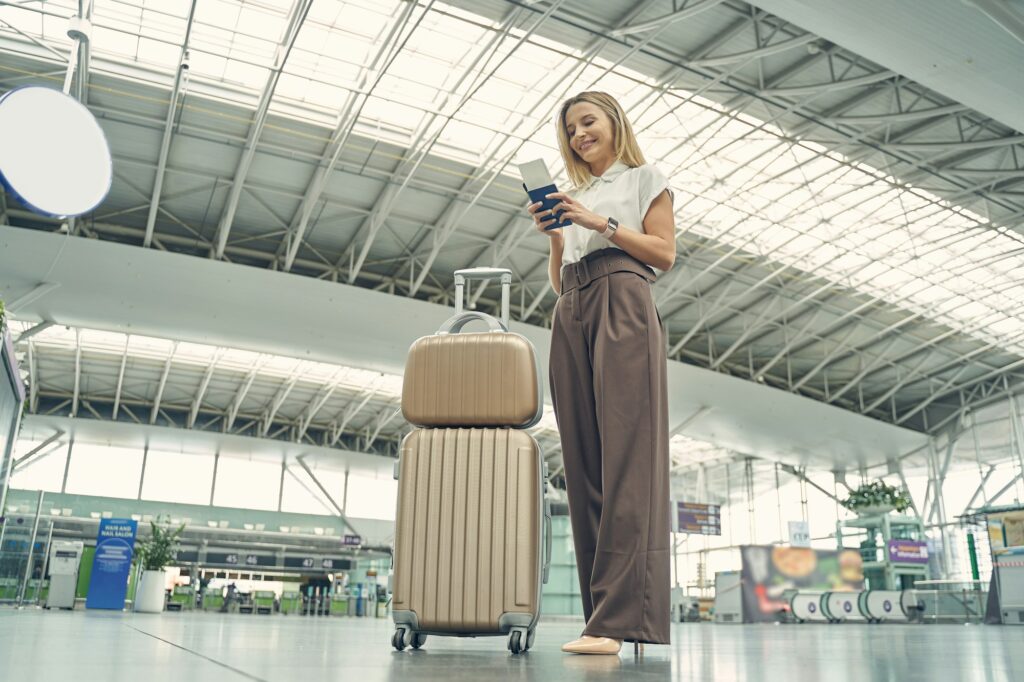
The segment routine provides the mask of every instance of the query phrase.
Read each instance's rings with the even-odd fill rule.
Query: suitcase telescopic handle
[[[503,325],[507,328],[509,321],[509,306],[512,275],[511,270],[503,268],[479,267],[475,268],[455,270],[456,306],[456,315],[463,313],[465,284],[468,280],[488,280],[498,278],[501,284],[501,311],[500,318]]]
[[[546,499],[544,501],[544,561],[542,573],[542,583],[547,585],[549,578],[550,567],[552,555],[552,517],[550,501]]]

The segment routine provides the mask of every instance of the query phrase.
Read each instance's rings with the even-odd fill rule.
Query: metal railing
[[[44,494],[40,490],[34,516],[9,516],[0,527],[0,604],[12,604],[19,608],[27,604],[39,604],[44,599],[46,566],[54,523],[48,520],[46,526],[40,527]]]
[[[979,580],[921,580],[915,582],[914,589],[920,602],[925,607],[921,617],[924,623],[944,623],[949,624],[980,623],[984,621],[988,593],[987,582]]]

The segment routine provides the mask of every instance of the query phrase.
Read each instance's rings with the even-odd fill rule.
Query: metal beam
[[[555,0],[528,30],[524,31],[508,52],[502,51],[501,59],[488,73],[477,78],[449,113],[444,115],[442,123],[419,149],[419,139],[410,149],[410,159],[404,161],[398,172],[405,175],[402,185],[389,196],[386,203],[375,214],[360,253],[349,272],[349,283],[354,282],[367,256],[374,237],[407,184],[457,113],[463,108],[501,67],[559,7],[566,0]],[[410,295],[414,295],[430,272],[432,266],[441,249],[458,227],[463,219],[489,188],[511,157],[506,160],[477,191],[469,203],[457,211],[454,197],[446,208],[435,230],[431,232],[432,240],[431,250],[410,288]],[[517,10],[509,13],[502,22],[500,29],[476,56],[469,68],[465,69],[459,81],[452,90],[457,90],[465,79],[475,74],[475,65],[485,58],[493,56],[509,34],[521,14]],[[489,155],[481,164],[482,169],[497,153],[500,146],[493,146]],[[437,117],[431,114],[427,123],[420,131],[421,138]],[[476,174],[463,185],[461,193],[475,182]],[[411,159],[414,155],[419,155],[413,163]],[[447,98],[442,104],[442,108],[447,105]]]
[[[1014,487],[1015,484],[1022,478],[1022,474],[1018,473],[1004,486],[989,498],[989,504],[992,505],[1004,494]]]
[[[16,339],[13,342],[15,346],[48,329],[56,324],[54,321],[43,321],[20,333]]]
[[[370,448],[377,438],[384,426],[401,413],[401,407],[395,409],[388,407],[378,414],[373,432],[367,437],[366,449]]]
[[[235,397],[229,409],[227,418],[225,421],[225,431],[230,432],[236,419],[241,406],[252,384],[263,365],[267,362],[268,358],[264,356],[258,356],[250,367],[250,369],[240,385]]]
[[[695,5],[682,9],[676,10],[668,14],[652,19],[630,25],[626,25],[608,32],[609,37],[618,38],[648,31],[658,28],[663,28],[675,23],[692,17],[722,4],[725,0],[705,0]]]
[[[192,0],[188,15],[184,39],[183,39],[174,82],[169,100],[169,107],[162,138],[154,184],[147,218],[145,236],[143,242],[143,247],[147,248],[151,245],[161,196],[164,177],[174,125],[174,120],[182,94],[182,86],[186,79],[189,66],[188,61],[188,48],[197,4],[198,0]]]
[[[472,200],[457,211],[455,200],[450,203],[438,225],[439,229],[431,233],[432,238],[431,249],[411,287],[410,294],[414,295],[424,281],[441,250],[473,207],[499,176],[505,164],[502,164],[477,191]],[[477,80],[448,114],[442,124],[424,147],[420,161],[429,153],[453,118],[497,72],[561,5],[565,0],[555,0],[544,14],[527,30],[522,32],[513,46],[506,51],[502,50],[503,56],[489,72]],[[492,42],[479,52],[474,60],[478,61],[502,45],[520,15],[517,10],[508,15],[503,23],[501,33],[496,33]],[[480,165],[481,169],[485,168],[499,152],[501,145],[493,145],[490,152]],[[466,191],[476,178],[471,178],[462,188]],[[463,79],[474,70],[472,66],[463,74]],[[545,100],[539,99],[534,108]],[[414,168],[409,171],[410,176],[415,172]]]
[[[201,404],[220,358],[225,349],[217,347],[213,357],[205,370],[196,394],[192,401],[188,418],[187,428],[194,428]]]
[[[295,372],[285,381],[278,390],[271,402],[263,421],[262,436],[266,437],[278,411],[301,377],[301,373]]]
[[[969,512],[978,496],[984,492],[984,488],[989,479],[996,469],[996,465],[990,465],[989,469],[981,478],[979,484],[970,499],[965,506],[961,516],[967,515]]]
[[[312,178],[304,193],[298,210],[292,220],[292,225],[283,244],[285,256],[283,271],[289,271],[293,265],[310,219],[331,175],[337,164],[365,104],[415,29],[428,13],[433,3],[431,0],[419,17],[412,30],[400,42],[396,38],[405,28],[417,4],[413,2],[406,3],[399,17],[391,28],[371,63],[361,74],[357,89],[352,91],[325,148]],[[375,70],[377,74],[371,86],[366,88],[370,75]]]
[[[330,504],[326,502],[303,480],[296,475],[292,469],[288,467],[286,463],[282,463],[283,470],[289,475],[304,489],[308,492],[311,498],[316,500],[328,513],[336,513],[336,511]],[[282,476],[281,491],[281,496],[283,499],[283,478]]]
[[[815,488],[832,500],[841,505],[842,503],[834,493],[825,489],[809,478],[806,475],[803,471],[791,465],[780,463],[780,468]]]
[[[1024,359],[1019,359],[1002,367],[965,381],[963,383],[954,385],[959,376],[970,365],[966,365],[959,373],[915,407],[900,416],[895,422],[898,426],[908,419],[923,410],[929,405],[938,399],[957,392],[991,378],[1010,375],[1011,371],[1024,365]]]
[[[856,88],[889,80],[898,76],[894,71],[881,71],[862,76],[847,79],[830,81],[804,85],[764,89],[760,91],[760,95],[770,97],[803,97],[814,96],[826,93],[831,94],[842,89]]]
[[[937,106],[924,109],[912,110],[895,113],[868,115],[842,115],[825,117],[823,120],[836,125],[851,125],[849,126],[902,123],[937,117],[946,116],[950,114],[969,112],[970,108],[962,104],[950,104],[952,105]]]
[[[57,432],[32,449],[20,458],[16,460],[12,459],[11,466],[11,473],[16,472],[19,468],[23,468],[33,463],[32,458],[39,454],[47,447],[56,442],[61,445],[60,439],[65,435],[64,431],[58,430]],[[37,458],[35,462],[54,452],[57,448],[54,449]]]
[[[377,393],[379,386],[379,378],[372,386],[372,390],[368,393],[364,395],[358,403],[354,400],[345,407],[341,422],[333,431],[330,442],[331,446],[335,445],[350,422],[355,416],[373,397]]]
[[[343,368],[336,371],[328,381],[328,384],[320,389],[318,393],[306,408],[300,415],[300,421],[298,430],[296,436],[296,441],[301,441],[305,435],[312,421],[318,413],[332,396],[346,376],[350,373],[351,368]]]
[[[15,314],[21,306],[27,305],[41,298],[62,285],[58,282],[41,282],[36,285],[28,292],[11,301],[7,302],[6,309],[9,314]]]
[[[806,34],[784,40],[778,43],[731,54],[692,60],[689,65],[697,67],[704,67],[721,66],[738,62],[746,62],[753,59],[759,60],[766,57],[822,40],[819,36],[812,34]]]
[[[159,412],[160,405],[175,354],[178,346],[178,341],[173,342],[168,356],[165,362],[154,400],[149,423],[152,425],[156,423]]]
[[[343,524],[355,534],[360,534],[358,530],[353,526],[346,516],[342,507],[338,504],[327,490],[321,483],[304,460],[305,455],[299,455],[296,460],[312,481],[335,509]]]
[[[112,420],[116,422],[121,399],[124,375],[128,356],[128,347],[130,339],[130,335],[126,334],[124,342],[116,386],[115,395],[112,412]]]
[[[247,140],[234,175],[230,191],[218,224],[216,243],[213,255],[216,259],[222,259],[244,184],[268,115],[269,107],[286,62],[303,23],[312,4],[312,0],[295,0],[284,36],[278,46],[273,66],[261,95]]]
[[[565,58],[555,70],[567,63],[570,68],[542,94],[531,109],[522,113],[506,127],[508,132],[492,145],[488,159],[492,158],[513,137],[514,131],[519,130],[557,90],[563,90],[563,96],[600,54],[609,41],[605,36],[590,42],[582,51],[582,55],[578,59],[574,56]],[[491,177],[455,221],[460,222],[467,212],[482,196],[491,183],[499,177],[508,163],[529,140],[533,139],[547,122],[543,120],[529,132],[521,136],[520,142],[513,150],[501,152],[505,160],[489,171],[485,168],[486,162],[482,163],[475,174],[477,179],[489,172]],[[505,236],[501,249],[488,264],[493,267],[503,264],[530,232],[524,229],[516,239],[510,234]],[[601,75],[581,90],[588,90],[606,74],[661,32],[662,28],[634,46],[613,65],[606,68]],[[654,0],[644,0],[633,5],[620,19],[620,23],[628,22],[645,11]],[[524,320],[529,317],[546,295],[546,285],[527,310],[520,317]],[[511,214],[506,229],[519,218],[523,219],[522,205],[517,205]],[[493,240],[469,262],[475,265],[493,246]],[[548,261],[544,256],[543,263]]]

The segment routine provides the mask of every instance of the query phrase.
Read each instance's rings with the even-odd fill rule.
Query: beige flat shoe
[[[565,644],[561,647],[563,652],[579,654],[592,654],[615,655],[619,653],[622,641],[605,637],[593,637],[585,635],[581,638]]]

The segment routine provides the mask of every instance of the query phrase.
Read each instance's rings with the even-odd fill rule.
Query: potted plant
[[[184,523],[173,531],[170,526],[163,527],[152,521],[150,537],[140,542],[137,553],[143,570],[136,593],[135,611],[149,613],[161,613],[164,607],[166,578],[165,567],[174,560],[179,543],[179,538],[185,527]]]
[[[910,507],[911,501],[906,491],[887,484],[883,481],[877,481],[870,483],[864,484],[851,491],[849,496],[841,505],[860,515],[883,514],[893,511],[902,512]]]

